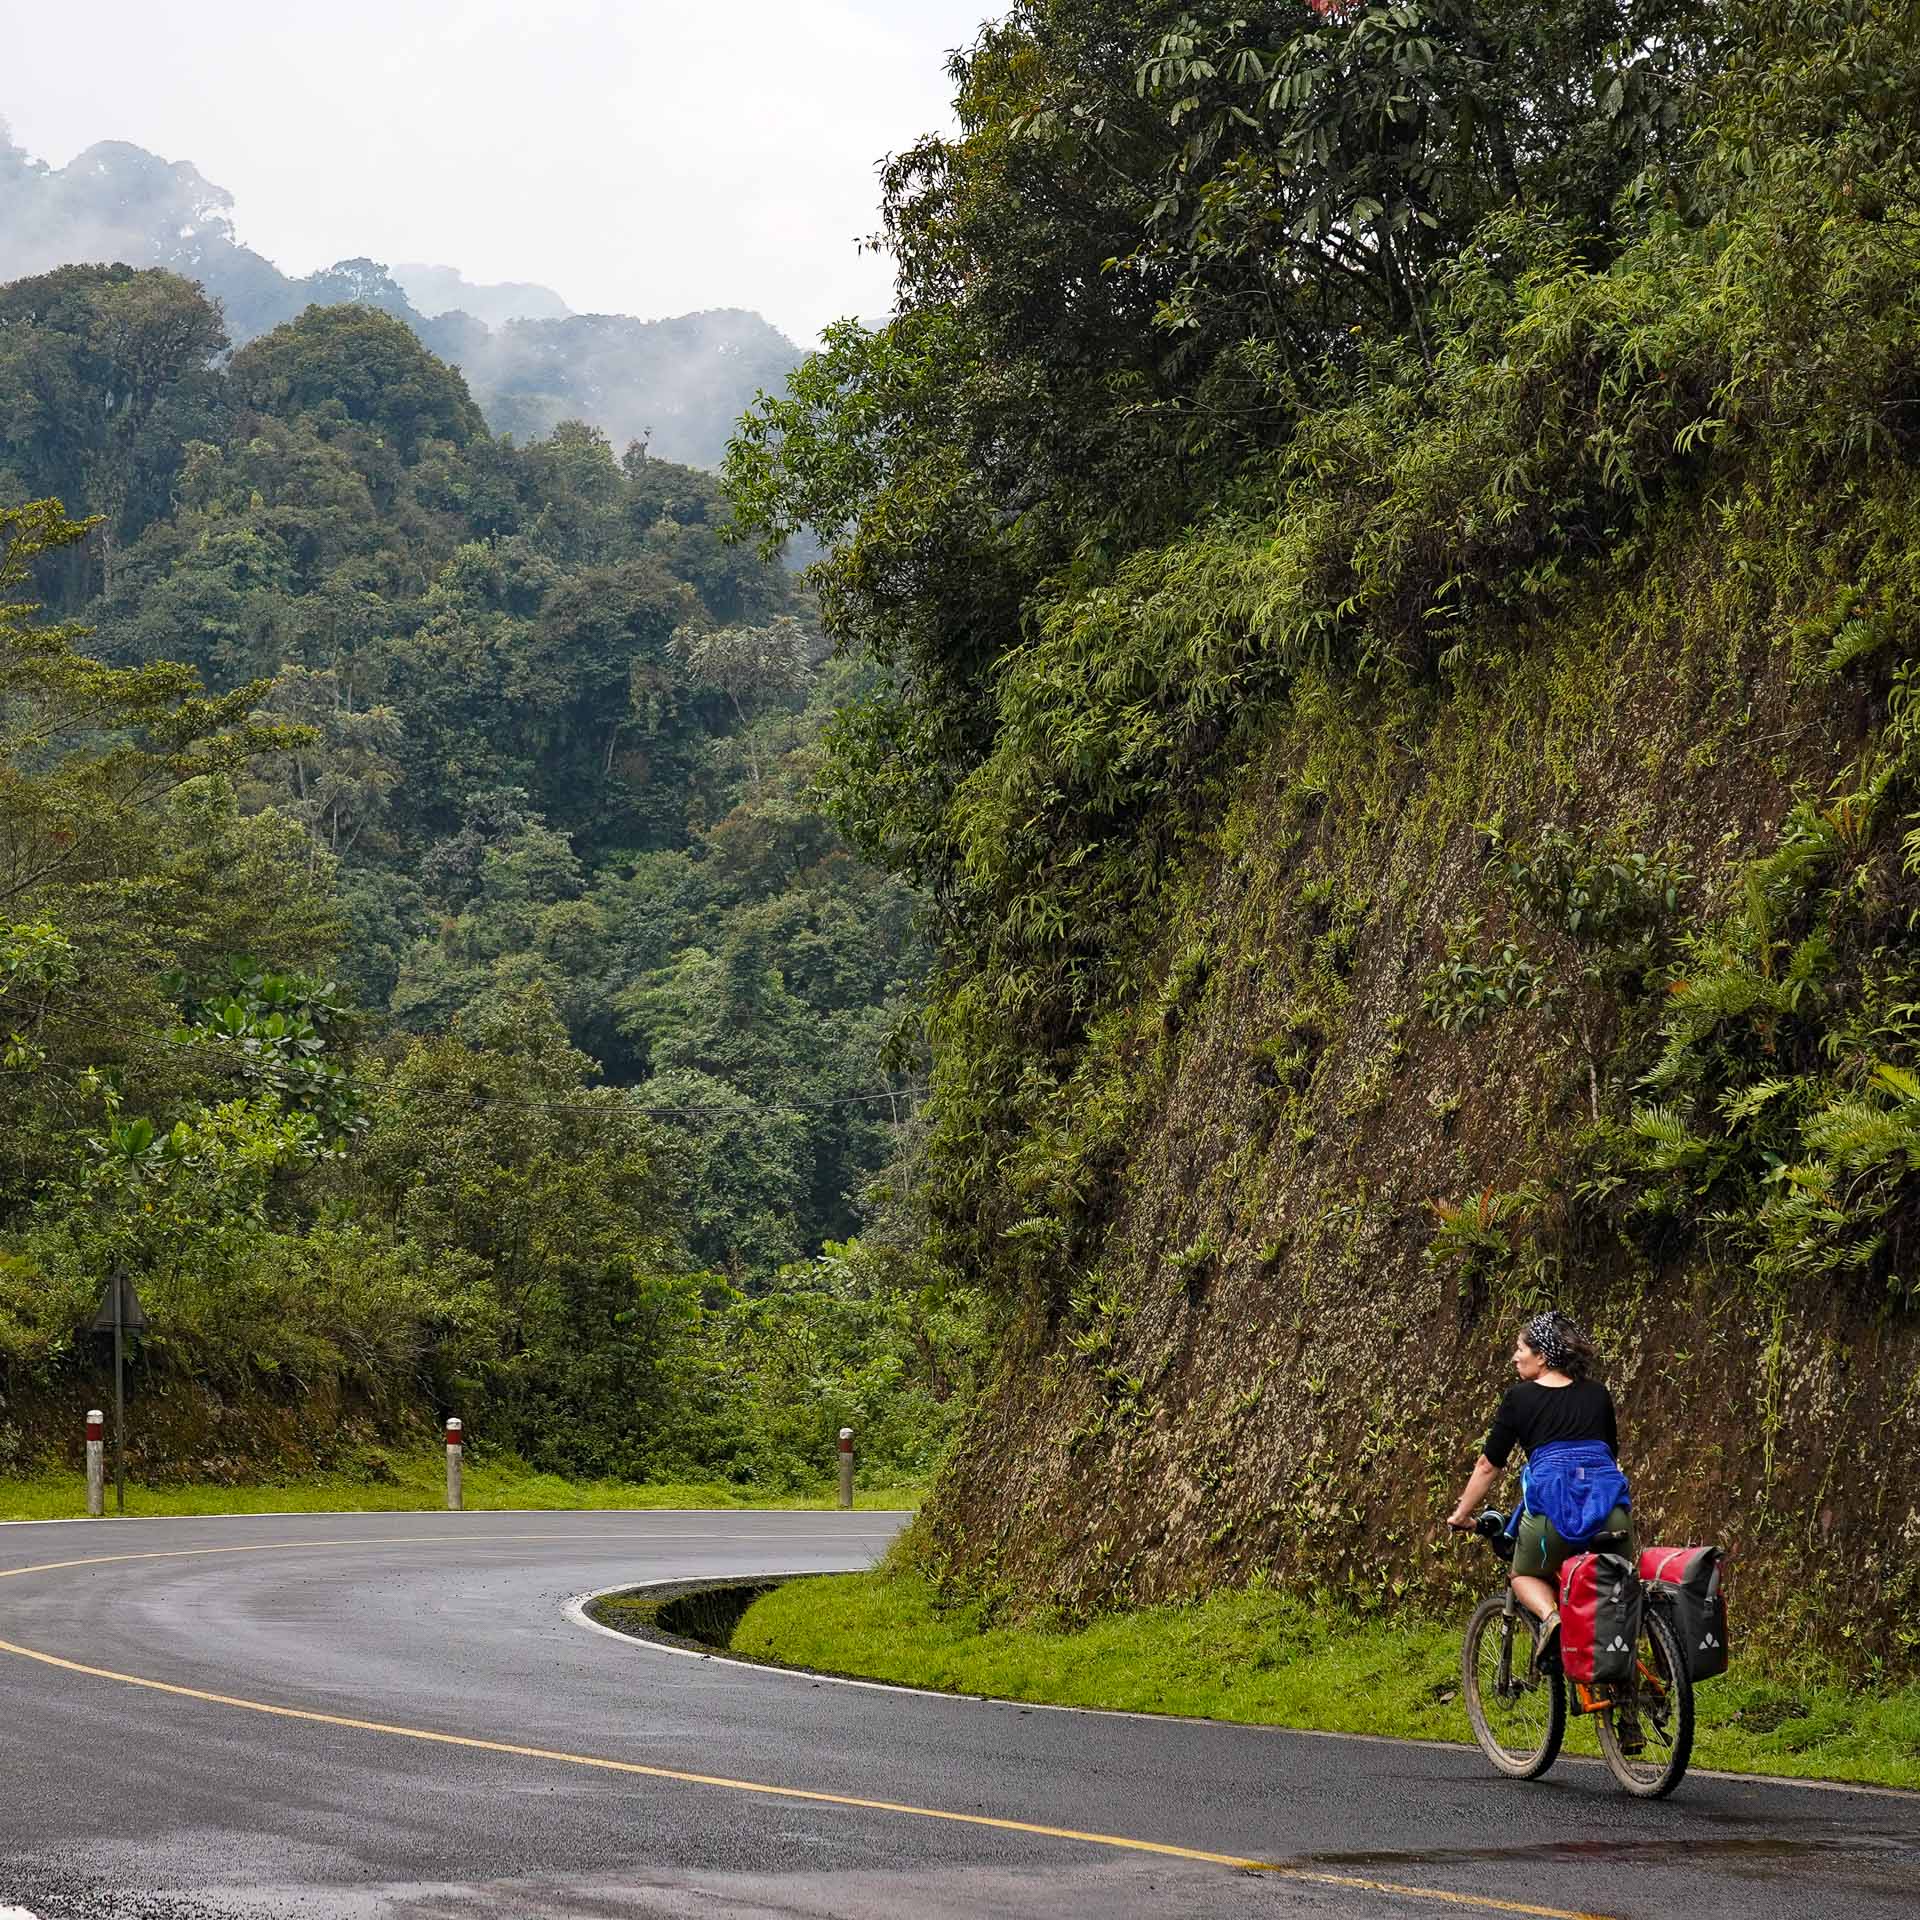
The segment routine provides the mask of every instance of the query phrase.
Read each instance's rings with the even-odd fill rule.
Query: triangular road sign
[[[116,1285],[122,1289],[120,1325],[126,1330],[144,1330],[149,1324],[130,1277],[117,1275],[109,1279],[91,1326],[94,1331],[111,1332],[116,1324],[114,1290]]]

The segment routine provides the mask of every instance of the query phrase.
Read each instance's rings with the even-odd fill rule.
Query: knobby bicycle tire
[[[1533,1779],[1545,1774],[1559,1754],[1565,1733],[1567,1712],[1564,1680],[1558,1673],[1536,1674],[1531,1670],[1539,1623],[1522,1611],[1515,1619],[1510,1663],[1516,1691],[1504,1701],[1497,1694],[1500,1623],[1507,1612],[1506,1596],[1494,1595],[1481,1602],[1467,1626],[1462,1653],[1462,1693],[1476,1741],[1497,1769],[1512,1778]]]

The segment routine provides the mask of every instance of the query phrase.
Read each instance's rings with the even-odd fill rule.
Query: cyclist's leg
[[[1543,1515],[1527,1514],[1521,1518],[1509,1580],[1519,1603],[1537,1618],[1546,1619],[1557,1609],[1557,1570],[1566,1557],[1566,1544]]]

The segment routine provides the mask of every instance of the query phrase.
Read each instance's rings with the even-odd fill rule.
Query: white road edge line
[[[742,1669],[766,1676],[901,1695],[965,1706],[1011,1707],[1026,1711],[1220,1728],[1246,1733],[1416,1748],[1452,1753],[1476,1751],[1470,1743],[1217,1720],[1198,1716],[1148,1713],[1136,1710],[1108,1709],[951,1692],[747,1660],[678,1646],[616,1629],[593,1619],[586,1610],[596,1601],[615,1596],[706,1585],[739,1584],[871,1571],[870,1567],[773,1571],[732,1579],[691,1582],[685,1579],[633,1583],[577,1595],[564,1604],[565,1617],[575,1624],[637,1649]],[[1691,1768],[1688,1777],[1763,1788],[1779,1788],[1920,1802],[1920,1791],[1869,1785]],[[1566,1755],[1566,1762],[1597,1767],[1605,1764],[1596,1756]]]

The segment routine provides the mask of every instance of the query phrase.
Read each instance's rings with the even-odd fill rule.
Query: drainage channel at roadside
[[[759,1665],[775,1665],[732,1651],[732,1636],[754,1601],[791,1579],[815,1577],[799,1573],[750,1581],[712,1581],[649,1585],[595,1595],[584,1604],[584,1615],[596,1625],[640,1639],[699,1653],[721,1653]]]

